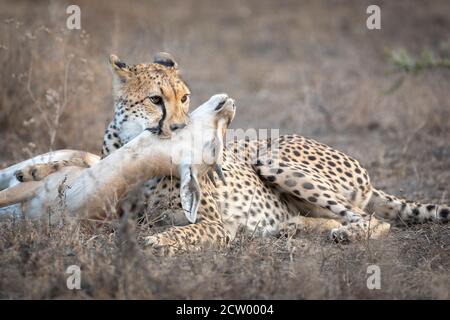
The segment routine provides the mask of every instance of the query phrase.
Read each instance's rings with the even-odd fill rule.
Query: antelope
[[[198,179],[206,173],[211,180],[213,170],[223,179],[220,163],[224,134],[235,114],[235,102],[224,93],[213,96],[190,114],[190,123],[170,139],[160,139],[148,130],[144,131],[128,143],[102,160],[97,156],[88,152],[72,150],[58,150],[29,159],[0,171],[0,217],[9,217],[23,214],[33,220],[48,219],[52,224],[60,221],[62,213],[82,218],[93,218],[106,217],[117,209],[117,205],[130,189],[155,176],[173,175],[179,177],[181,182],[180,194],[184,212],[189,222],[195,223],[201,195]],[[51,161],[62,161],[68,164],[39,181],[17,182],[14,175],[16,171],[37,163],[45,164]],[[83,162],[84,166],[76,165]]]

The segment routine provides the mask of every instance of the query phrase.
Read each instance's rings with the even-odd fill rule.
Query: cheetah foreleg
[[[361,219],[360,221],[352,223],[336,228],[332,229],[330,233],[330,239],[336,242],[345,243],[355,241],[359,241],[367,239],[377,239],[384,238],[388,233],[390,229],[390,224],[379,220],[375,218],[369,219]]]
[[[221,249],[226,247],[229,242],[230,237],[221,223],[217,222],[204,221],[199,223],[180,227],[172,227],[164,232],[149,236],[144,239],[145,245],[150,247],[152,252],[157,255],[172,255],[184,252],[190,252],[197,251],[208,248],[212,248]]]

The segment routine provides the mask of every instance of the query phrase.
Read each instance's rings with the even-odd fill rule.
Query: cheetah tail
[[[380,190],[373,189],[373,192],[367,208],[368,208],[369,212],[374,211],[376,216],[383,219],[392,220],[400,224],[407,224],[422,223],[430,221],[448,222],[450,219],[450,207],[447,205],[427,204],[423,204],[416,202],[397,198],[397,197],[387,194]]]

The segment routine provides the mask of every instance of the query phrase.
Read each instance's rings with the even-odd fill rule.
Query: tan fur
[[[201,154],[211,145],[211,141],[217,141],[216,131],[223,128],[213,126],[220,124],[229,123],[234,116],[234,102],[225,95],[216,95],[196,110],[195,116],[192,120],[192,124],[180,132],[175,139],[160,139],[147,130],[119,150],[87,169],[71,166],[61,166],[60,170],[51,174],[40,182],[33,181],[22,183],[12,188],[0,191],[0,206],[23,202],[24,212],[32,218],[42,217],[48,212],[55,212],[51,217],[51,221],[58,221],[62,213],[85,218],[100,217],[113,217],[112,212],[117,212],[117,205],[129,188],[141,183],[152,177],[160,175],[178,174],[179,164],[191,163],[194,168],[192,174],[206,172],[210,163],[194,162],[196,154]],[[190,141],[194,133],[201,133],[205,143],[193,146],[199,150],[192,150]],[[173,163],[174,157],[180,150],[183,157],[181,163]],[[42,163],[33,169],[36,170],[44,169],[42,173],[49,172]],[[61,160],[62,164],[75,164],[76,158],[72,158],[71,161]],[[12,171],[8,168],[3,170],[0,174]],[[53,167],[55,163],[48,163],[48,167]],[[216,121],[221,117],[225,121]],[[29,162],[25,160],[26,169]],[[222,108],[218,109],[219,104]]]
[[[102,158],[116,150],[146,129],[151,129],[162,138],[171,138],[175,128],[179,128],[188,123],[188,114],[190,98],[190,90],[182,79],[177,64],[168,53],[158,53],[155,58],[153,63],[144,63],[133,65],[129,65],[123,62],[115,55],[111,55],[110,62],[113,73],[113,92],[115,111],[113,119],[106,129],[102,151]],[[160,103],[153,102],[152,97],[157,97],[161,99]]]
[[[449,207],[444,205],[425,205],[396,198],[373,188],[366,170],[356,160],[341,152],[311,139],[295,135],[288,135],[272,141],[240,141],[223,150],[223,166],[228,183],[217,182],[217,186],[213,185],[209,179],[201,178],[202,200],[198,214],[197,224],[189,226],[180,209],[174,209],[172,214],[180,218],[172,219],[180,225],[170,227],[165,231],[147,238],[146,243],[157,252],[167,254],[200,249],[211,246],[220,248],[225,246],[238,230],[243,228],[254,234],[267,235],[277,235],[294,221],[298,222],[298,230],[311,227],[322,231],[328,229],[332,240],[341,242],[382,237],[389,231],[389,224],[383,221],[407,223],[434,221],[449,221]],[[163,97],[168,104],[166,118],[157,134],[163,139],[170,135],[170,125],[187,119],[185,115],[188,105],[179,103],[181,94],[189,91],[179,79],[176,64],[172,67],[162,66],[158,63],[130,66],[123,64],[117,57],[111,56],[111,63],[114,73],[114,92],[116,107],[115,117],[105,133],[103,156],[111,155],[129,139],[149,126],[156,126],[162,118],[161,109],[149,103],[145,97],[150,90]],[[169,198],[176,208],[181,208],[179,196],[179,181],[162,176],[149,181],[121,204],[124,210],[132,210],[139,215],[157,206],[161,200]],[[235,150],[242,150],[252,155],[262,145],[277,144],[278,158],[272,162],[261,153],[257,163],[246,161],[242,154],[236,155]],[[334,223],[323,223],[322,218],[333,219]],[[139,125],[134,127],[128,123],[133,121]]]

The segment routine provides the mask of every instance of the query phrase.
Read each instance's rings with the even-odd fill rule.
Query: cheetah
[[[114,116],[105,131],[100,156],[104,158],[127,143],[143,131],[148,130],[163,139],[170,138],[174,132],[186,126],[189,120],[188,115],[190,100],[190,90],[181,77],[180,70],[177,63],[171,54],[164,52],[160,52],[155,55],[153,63],[142,63],[134,65],[125,63],[115,54],[110,55],[109,62],[113,77]],[[90,167],[83,159],[71,159],[70,161],[60,160],[49,163],[36,164],[20,170],[15,174],[19,182],[38,181],[66,166]]]
[[[195,224],[191,224],[184,216],[180,199],[180,182],[174,177],[162,177],[147,182],[138,195],[131,211],[138,212],[157,207],[160,200],[170,198],[174,205],[173,212],[175,224],[164,231],[145,238],[145,243],[157,254],[170,254],[203,249],[207,247],[224,248],[241,228],[261,236],[273,236],[278,235],[293,224],[305,224],[316,218],[325,218],[339,221],[339,226],[329,230],[329,237],[336,242],[346,242],[383,236],[389,229],[389,223],[403,224],[420,223],[431,221],[448,222],[450,209],[447,205],[424,204],[401,199],[374,188],[367,172],[355,159],[322,143],[297,135],[285,135],[273,140],[240,140],[231,142],[223,149],[222,166],[226,182],[220,180],[213,182],[205,176],[199,179],[202,196]],[[272,150],[273,154],[264,154],[264,150]]]
[[[135,214],[148,212],[150,208],[157,208],[163,199],[170,199],[173,204],[170,224],[165,231],[145,238],[145,244],[155,252],[163,254],[172,254],[211,247],[224,248],[241,228],[260,236],[274,236],[296,227],[300,228],[318,218],[330,219],[336,223],[327,224],[329,237],[332,241],[344,243],[369,238],[383,237],[389,230],[390,224],[411,224],[431,221],[448,222],[450,210],[449,205],[424,204],[395,197],[373,187],[367,172],[355,159],[331,147],[311,139],[297,135],[285,135],[272,140],[240,140],[230,142],[224,149],[222,155],[222,165],[225,181],[210,179],[206,175],[199,179],[202,195],[195,223],[186,219],[180,198],[180,182],[174,177],[159,177],[146,182],[123,203],[123,210]],[[150,130],[162,138],[167,138],[171,130],[168,116],[156,106],[130,115],[134,103],[120,94],[126,91],[115,88],[116,100],[121,109],[116,109],[115,119],[106,131],[106,136],[121,139],[105,141],[104,154],[114,151],[134,135],[146,129],[148,123],[152,123]],[[146,112],[150,114],[145,117],[147,124],[130,128],[126,123],[130,118],[136,119]],[[112,66],[120,74],[125,66],[112,56]],[[178,105],[180,114],[185,114],[186,105]],[[147,101],[144,93],[134,101]],[[126,134],[121,134],[119,130],[126,130]],[[122,116],[128,111],[128,117]]]
[[[378,238],[384,236],[389,230],[390,223],[397,224],[411,224],[431,221],[448,222],[450,209],[447,205],[423,204],[398,198],[373,187],[367,172],[355,159],[322,143],[297,135],[285,135],[273,140],[240,140],[231,142],[224,148],[222,166],[227,184],[219,181],[214,185],[204,178],[201,185],[203,194],[196,227],[189,226],[189,233],[186,226],[174,226],[163,232],[146,238],[146,244],[166,253],[177,252],[180,248],[186,251],[186,242],[195,249],[201,248],[204,239],[232,239],[240,228],[262,236],[272,236],[279,235],[294,225],[300,230],[306,227],[298,224],[311,224],[312,219],[320,218],[331,219],[340,223],[327,224],[335,227],[329,230],[329,237],[332,241],[344,243],[370,238]],[[169,195],[176,204],[179,183],[172,183],[166,178],[161,178],[156,185],[149,186],[150,192],[144,193],[145,205],[149,207],[156,206],[161,199]],[[258,154],[258,150],[269,150],[275,144],[275,155]]]
[[[187,125],[190,99],[190,90],[181,77],[178,64],[169,53],[161,52],[156,54],[153,63],[144,63],[133,65],[127,64],[113,54],[109,57],[113,76],[114,117],[106,129],[101,154],[102,158],[121,147],[139,134],[144,130],[148,130],[162,138],[170,138],[175,131],[180,129]]]
[[[44,161],[36,170],[41,169],[50,158],[65,160],[67,165],[43,180],[9,185],[5,190],[0,191],[0,209],[0,218],[15,218],[23,214],[34,220],[44,217],[48,223],[59,223],[62,211],[68,216],[76,217],[82,222],[95,224],[120,218],[117,211],[118,205],[125,195],[142,181],[158,175],[176,175],[181,180],[180,195],[186,218],[191,222],[195,222],[201,194],[197,178],[208,172],[213,167],[217,167],[223,144],[223,134],[234,117],[235,111],[234,100],[223,94],[216,94],[190,114],[190,123],[170,139],[161,139],[149,131],[144,131],[131,141],[102,160],[97,156],[84,152],[69,150],[61,150],[34,157],[0,171],[0,187],[11,181],[13,172],[38,161]],[[82,168],[69,161],[80,157],[91,166],[87,169]],[[41,215],[44,211],[50,215]]]

